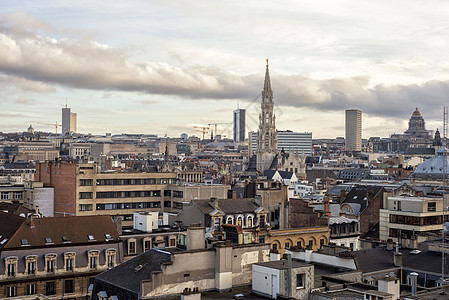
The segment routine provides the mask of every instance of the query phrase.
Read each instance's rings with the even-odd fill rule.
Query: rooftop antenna
[[[446,105],[443,109],[443,136],[444,140],[443,159],[443,213],[442,211],[443,219],[442,242],[442,260],[441,273],[442,287],[446,279],[446,268],[445,237],[446,239],[445,232],[445,212],[447,208],[446,203],[446,196],[447,180],[446,176],[447,168],[447,115],[447,109]]]
[[[67,97],[66,99],[66,103],[65,108],[67,108]]]

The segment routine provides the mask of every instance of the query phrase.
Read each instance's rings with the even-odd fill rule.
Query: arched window
[[[247,216],[247,220],[246,224],[247,222],[247,227],[249,228],[253,227],[253,216],[249,215]]]
[[[233,224],[233,217],[232,216],[228,216],[226,219],[226,224]]]
[[[236,221],[237,224],[235,225],[243,226],[243,217],[242,216],[238,216],[237,219],[237,223]]]

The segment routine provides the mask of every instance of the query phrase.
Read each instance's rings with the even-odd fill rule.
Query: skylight
[[[21,242],[22,246],[28,246],[29,244],[27,240],[28,239],[21,239]]]
[[[1,245],[5,244],[8,240],[6,237],[4,240],[0,242],[0,246]]]
[[[70,241],[68,236],[63,236],[62,239],[64,243],[70,243]]]
[[[51,238],[50,237],[46,237],[45,240],[45,241],[47,244],[52,243],[53,243]]]
[[[106,239],[112,239],[111,235],[107,233],[105,235]]]
[[[93,235],[88,235],[89,242],[90,241],[94,241],[95,239]]]

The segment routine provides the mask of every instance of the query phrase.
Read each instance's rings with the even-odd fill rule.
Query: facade
[[[269,248],[267,244],[256,244],[242,245],[222,244],[216,245],[212,248],[206,249],[204,237],[205,233],[204,227],[190,227],[187,232],[187,249],[152,249],[120,265],[97,276],[95,280],[92,296],[93,300],[100,299],[99,294],[108,297],[115,296],[119,299],[150,299],[182,294],[185,289],[195,289],[199,291],[216,290],[221,291],[230,289],[234,286],[250,284],[252,279],[252,264],[269,261]]]
[[[60,218],[27,218],[0,212],[0,265],[0,297],[9,297],[42,294],[51,299],[85,299],[88,295],[89,286],[93,283],[94,276],[121,263],[123,259],[120,240],[114,224],[109,216]]]
[[[244,142],[245,138],[246,120],[246,110],[244,109],[238,109],[233,111],[233,113],[234,119],[233,117],[234,125],[234,142],[238,142],[239,143]]]
[[[278,296],[289,297],[296,299],[305,300],[309,299],[309,293],[314,287],[314,269],[313,265],[300,262],[295,260],[291,262],[291,273],[289,279],[288,262],[284,260],[280,260],[274,261],[253,264],[252,277],[252,291],[257,294],[273,299],[277,299]],[[289,293],[289,284],[290,286],[290,296]]]
[[[345,110],[345,126],[346,150],[355,151],[362,151],[362,111],[355,109]]]
[[[338,246],[348,247],[353,251],[359,250],[359,239],[360,235],[359,226],[359,220],[354,218],[349,218],[341,216],[337,217],[329,217],[330,239],[330,243],[333,243]]]
[[[390,239],[405,247],[409,247],[413,248],[420,242],[427,240],[425,233],[439,233],[443,228],[443,224],[448,221],[447,208],[443,208],[443,197],[419,197],[397,196],[391,196],[386,199],[384,208],[380,210],[380,240],[386,240]]]
[[[301,155],[307,156],[308,155],[312,155],[312,133],[304,132],[304,133],[288,131],[277,131],[278,136],[277,149],[282,150],[286,152],[292,151]],[[251,131],[249,134],[249,140],[248,145],[249,149],[249,153],[253,154],[256,152],[258,143],[258,136],[257,132]]]
[[[302,249],[306,247],[315,251],[321,248],[322,245],[327,245],[329,241],[329,226],[322,226],[320,227],[298,228],[275,230],[270,230],[268,233],[268,241],[271,245],[271,249],[279,252],[282,256],[287,248],[288,249],[295,247]]]
[[[36,165],[36,181],[42,181],[45,187],[53,187],[55,200],[54,207],[54,216],[62,216],[109,215],[119,215],[123,221],[123,226],[132,226],[133,211],[161,211],[175,212],[181,210],[183,198],[179,192],[171,192],[170,186],[176,184],[176,173],[146,173],[124,172],[97,172],[95,165],[91,163],[80,164],[59,162],[49,162]]]
[[[62,134],[64,135],[71,132],[76,132],[77,130],[77,114],[71,112],[71,108],[68,108],[66,104],[66,108],[62,108]]]

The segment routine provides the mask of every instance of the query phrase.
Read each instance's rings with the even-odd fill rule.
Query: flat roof
[[[272,261],[268,262],[256,263],[253,265],[257,265],[270,268],[281,270],[286,270],[288,267],[288,261],[286,260],[280,260],[276,261]],[[310,267],[313,265],[305,263],[297,261],[298,260],[292,260],[292,268],[299,268],[306,267]]]

